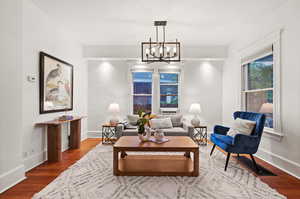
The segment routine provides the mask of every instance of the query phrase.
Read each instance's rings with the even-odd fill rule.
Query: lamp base
[[[191,124],[195,127],[196,126],[200,126],[200,120],[196,117],[195,117],[191,120]]]
[[[111,125],[117,125],[119,123],[119,119],[117,118],[111,118],[109,122],[110,122]]]

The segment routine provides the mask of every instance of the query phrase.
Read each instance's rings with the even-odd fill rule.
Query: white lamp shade
[[[200,104],[196,103],[192,103],[194,104],[191,104],[189,111],[191,114],[200,114],[201,112],[201,108]]]
[[[120,111],[120,109],[119,104],[115,103],[113,103],[109,105],[108,110],[110,113],[115,114],[119,113]]]
[[[260,109],[260,113],[273,113],[273,104],[271,103],[266,103],[262,104],[262,105]]]

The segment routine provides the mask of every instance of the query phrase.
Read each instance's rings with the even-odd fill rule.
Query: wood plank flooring
[[[62,161],[57,163],[50,163],[46,162],[33,169],[26,173],[27,179],[21,182],[15,186],[0,195],[0,199],[28,199],[32,197],[34,193],[38,192],[46,186],[58,176],[62,172],[77,161],[98,144],[102,141],[100,140],[102,139],[95,138],[91,139],[88,139],[82,142],[80,149],[64,151]],[[276,168],[263,161],[256,158],[257,162],[258,163],[274,173],[278,176],[258,176],[262,181],[266,183],[271,187],[275,189],[282,194],[288,197],[288,199],[300,199],[300,180],[299,180]],[[231,161],[238,161],[232,158]],[[209,144],[207,147],[211,147]]]

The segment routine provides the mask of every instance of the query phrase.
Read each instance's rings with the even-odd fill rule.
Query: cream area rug
[[[40,192],[34,195],[34,199],[117,199],[211,199],[282,199],[287,197],[280,194],[245,169],[241,168],[235,159],[231,159],[226,172],[224,173],[225,155],[216,149],[212,157],[209,156],[211,146],[200,146],[200,165],[198,177],[159,177],[121,176],[117,177],[113,175],[112,169],[113,167],[112,162],[112,146],[104,146],[100,144],[92,150],[76,163],[70,167],[60,175]]]

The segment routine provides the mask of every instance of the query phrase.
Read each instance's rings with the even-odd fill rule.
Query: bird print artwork
[[[57,61],[53,60],[49,60],[48,65],[47,63],[47,68],[45,68],[45,78],[44,82],[45,84],[45,88],[44,90],[45,94],[44,101],[45,99],[45,104],[47,104],[47,109],[53,110],[58,109],[63,109],[67,107],[71,107],[72,87],[72,68],[62,63],[58,63]]]
[[[47,83],[53,79],[54,79],[60,76],[62,72],[62,70],[60,64],[57,64],[55,69],[51,70],[49,74],[48,73],[46,81]]]

